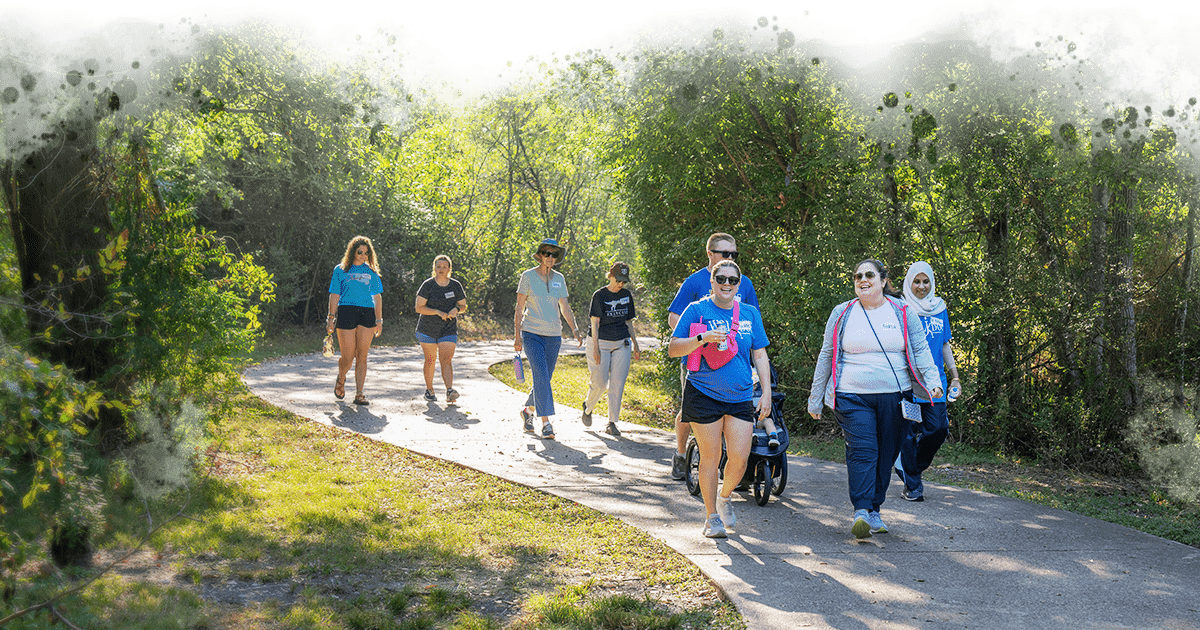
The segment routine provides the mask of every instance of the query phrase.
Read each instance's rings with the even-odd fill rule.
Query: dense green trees
[[[322,318],[329,271],[353,234],[371,235],[381,253],[387,313],[407,313],[435,255],[449,253],[475,312],[510,317],[516,281],[538,239],[555,236],[569,246],[565,272],[577,314],[617,257],[634,264],[641,309],[665,322],[665,306],[682,279],[704,260],[703,239],[715,230],[738,236],[744,270],[756,282],[784,391],[805,398],[826,315],[850,295],[849,270],[860,258],[879,257],[899,276],[913,260],[931,261],[953,313],[956,344],[967,392],[951,411],[955,438],[984,448],[1115,471],[1139,464],[1186,490],[1195,474],[1198,347],[1194,258],[1197,193],[1190,129],[1197,117],[1196,101],[1153,106],[1108,102],[1085,63],[1063,62],[1067,41],[1007,63],[967,44],[912,46],[878,67],[854,70],[808,55],[787,31],[741,35],[718,30],[694,48],[667,47],[627,54],[576,53],[494,93],[451,104],[387,78],[391,56],[331,64],[290,33],[264,23],[229,32],[190,31],[187,51],[125,59],[43,62],[8,49],[0,74],[5,151],[0,168],[7,230],[0,240],[2,354],[0,407],[24,410],[3,420],[2,479],[33,499],[53,479],[83,478],[78,455],[99,435],[119,444],[150,440],[130,419],[148,412],[166,424],[197,415],[186,399],[215,402],[211,387],[236,373],[228,359],[249,347],[261,327],[310,326]],[[788,415],[794,431],[817,428],[799,411]]]
[[[615,153],[628,215],[642,243],[679,243],[646,263],[648,283],[662,301],[701,259],[703,238],[712,230],[730,231],[739,237],[744,266],[764,295],[764,313],[786,390],[805,396],[825,317],[833,305],[852,296],[847,272],[858,259],[879,256],[899,277],[913,260],[930,260],[953,312],[957,353],[967,376],[967,393],[952,413],[956,437],[976,446],[1112,471],[1136,465],[1129,455],[1176,443],[1163,411],[1177,404],[1160,393],[1194,367],[1195,326],[1189,318],[1195,162],[1177,141],[1195,114],[1193,101],[1152,115],[1153,108],[1103,104],[1078,63],[1065,68],[1054,51],[1001,64],[979,49],[961,44],[913,46],[881,66],[860,71],[873,82],[788,47],[763,52],[719,34],[700,48],[651,51],[640,58],[632,82],[637,99],[627,111],[625,132]],[[1192,375],[1186,386],[1174,388],[1176,402],[1191,394]]]

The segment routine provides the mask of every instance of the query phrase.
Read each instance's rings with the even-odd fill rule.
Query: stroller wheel
[[[775,496],[780,496],[786,485],[788,477],[788,464],[786,454],[777,458],[771,467],[774,480],[774,487],[772,491]]]
[[[693,438],[689,438],[688,444],[686,450],[686,473],[685,482],[689,493],[693,496],[698,496],[701,492],[698,469],[700,460],[700,455],[698,445]]]
[[[753,492],[756,503],[760,506],[766,505],[769,501],[773,486],[773,478],[771,474],[771,467],[769,463],[766,459],[759,459],[754,466]]]

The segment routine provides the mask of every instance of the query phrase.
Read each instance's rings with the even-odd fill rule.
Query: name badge
[[[455,296],[455,292],[452,291],[450,292],[445,293],[444,297],[448,299],[453,299]]]
[[[560,288],[564,285],[560,282],[555,281],[557,282],[552,282],[551,285],[554,288]]]

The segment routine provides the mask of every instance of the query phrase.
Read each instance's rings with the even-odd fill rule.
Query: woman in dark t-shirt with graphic
[[[591,426],[592,412],[607,388],[608,394],[608,423],[604,431],[615,436],[621,435],[616,423],[619,418],[624,386],[630,369],[631,354],[640,361],[640,352],[632,322],[636,315],[632,293],[625,287],[630,281],[628,264],[616,262],[607,274],[608,285],[599,289],[592,295],[590,307],[591,337],[587,353],[591,382],[584,402],[582,419],[585,426]]]
[[[416,337],[421,346],[424,356],[423,374],[426,387],[424,399],[434,403],[437,399],[433,391],[433,380],[436,363],[440,363],[443,381],[446,387],[446,403],[455,403],[459,394],[453,387],[453,376],[452,359],[456,350],[457,334],[457,316],[465,312],[467,307],[463,287],[457,280],[451,277],[452,265],[451,259],[444,254],[434,258],[432,277],[423,282],[417,293],[415,309],[419,316],[416,329]]]

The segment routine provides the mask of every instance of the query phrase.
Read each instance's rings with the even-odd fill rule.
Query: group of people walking
[[[541,437],[555,439],[550,417],[555,415],[553,392],[550,385],[562,342],[562,319],[566,320],[581,348],[585,338],[569,305],[565,277],[553,268],[563,259],[566,251],[554,238],[541,241],[532,255],[538,265],[523,272],[518,283],[514,323],[516,353],[525,352],[533,383],[529,397],[520,411],[525,431],[535,433],[534,417],[541,417]],[[382,282],[373,243],[367,236],[355,236],[348,244],[342,260],[333,270],[329,291],[328,335],[337,334],[340,356],[333,394],[340,400],[345,397],[345,381],[351,367],[355,367],[356,405],[370,405],[363,391],[369,346],[382,331]],[[617,261],[607,273],[607,285],[596,290],[590,303],[590,345],[586,353],[591,377],[581,420],[588,427],[600,398],[607,392],[609,419],[604,431],[619,437],[617,422],[631,359],[640,359],[640,350],[633,326],[636,311],[632,294],[625,286],[630,282],[630,265]],[[453,386],[453,360],[457,343],[457,318],[468,309],[463,285],[452,277],[452,260],[441,254],[434,259],[431,277],[424,281],[416,293],[415,310],[419,315],[415,335],[423,351],[424,400],[437,402],[433,384],[436,368],[440,365],[447,403],[454,403],[460,396]]]
[[[859,539],[889,531],[880,514],[893,470],[904,484],[902,499],[918,502],[925,498],[921,476],[948,435],[947,403],[956,399],[961,387],[951,345],[950,319],[944,301],[936,295],[935,273],[925,261],[911,265],[898,291],[884,263],[870,258],[859,263],[851,274],[855,297],[834,307],[828,318],[806,408],[815,420],[830,408],[845,437],[852,534]],[[737,525],[731,497],[746,469],[756,423],[762,426],[772,446],[779,444],[772,408],[771,365],[765,349],[769,344],[753,283],[739,268],[736,238],[727,233],[713,233],[706,242],[708,264],[686,278],[669,307],[669,356],[681,359],[682,404],[676,419],[676,445],[671,474],[677,480],[687,476],[684,452],[691,434],[700,452],[698,478],[704,505],[703,536],[719,538]],[[554,440],[555,403],[551,383],[563,339],[563,320],[580,348],[586,340],[570,307],[565,277],[554,269],[567,252],[555,239],[544,239],[534,249],[535,266],[520,274],[514,317],[514,351],[525,353],[533,387],[519,412],[524,431]],[[628,264],[618,261],[606,272],[607,284],[593,292],[589,308],[590,340],[586,353],[591,379],[582,407],[582,422],[590,428],[599,399],[608,392],[608,434],[617,435],[623,391],[632,361],[641,355],[633,324],[636,314]],[[356,404],[369,405],[362,391],[370,340],[382,332],[381,281],[371,239],[356,235],[331,279],[328,330],[337,334],[341,352],[334,394],[342,400],[349,367],[355,366]],[[461,283],[451,277],[452,263],[446,255],[435,258],[432,276],[421,285],[416,297],[417,337],[424,354],[425,400],[437,401],[432,385],[436,364],[440,364],[448,402],[455,402],[452,361],[457,339],[456,320],[468,308]],[[718,470],[723,449],[726,456],[723,470]],[[761,394],[754,404],[756,380]]]

